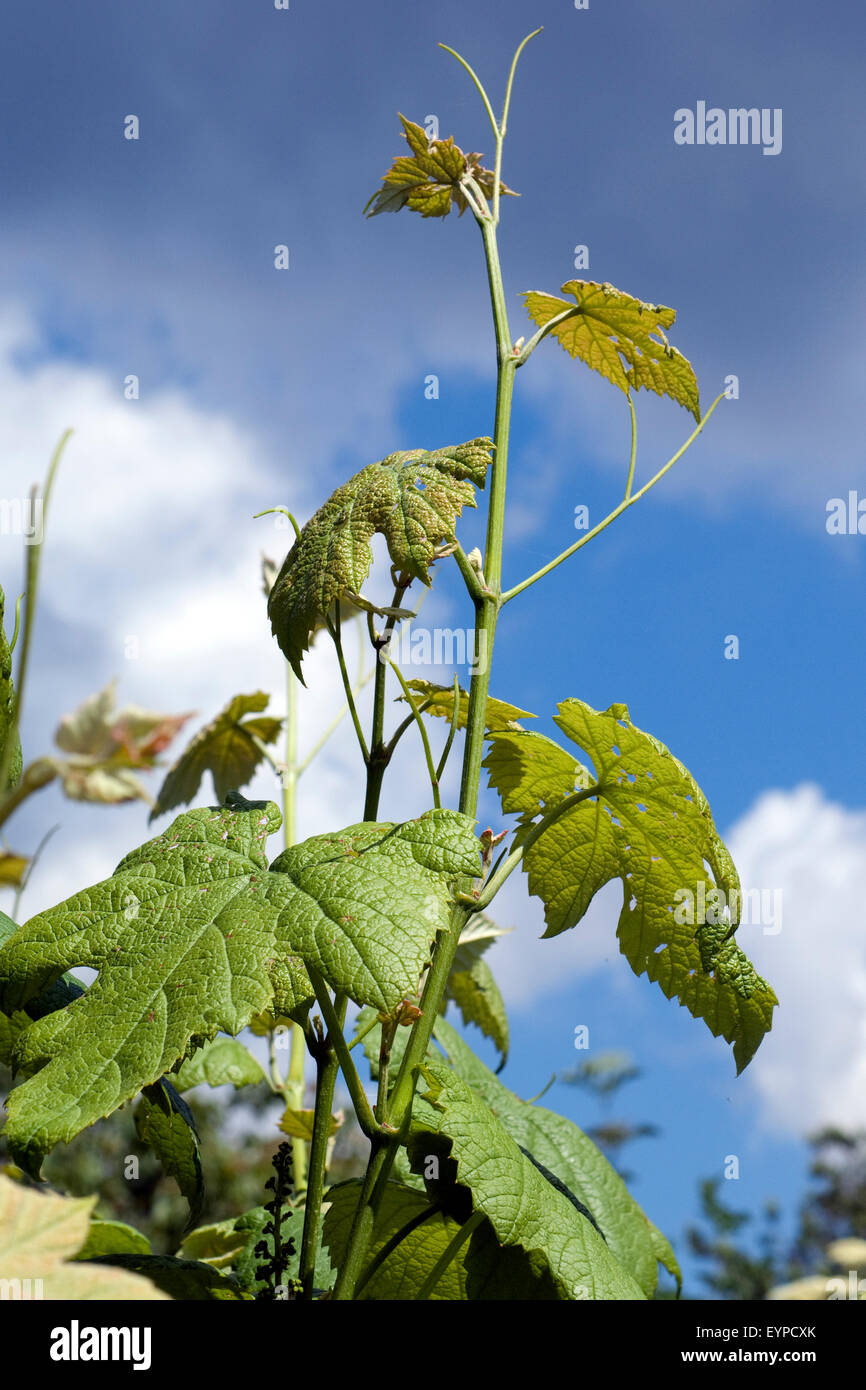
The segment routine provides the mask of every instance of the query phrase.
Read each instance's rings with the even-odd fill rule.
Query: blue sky
[[[803,1127],[828,1116],[866,1123],[865,948],[855,918],[866,838],[859,719],[864,684],[863,595],[865,535],[828,536],[826,502],[865,487],[861,421],[864,171],[858,152],[866,20],[853,5],[636,3],[444,3],[431,7],[293,1],[287,13],[262,4],[10,4],[5,8],[0,115],[4,215],[0,222],[3,496],[39,477],[61,426],[76,427],[51,523],[28,736],[31,754],[43,749],[60,714],[117,674],[120,700],[213,712],[237,689],[269,681],[279,704],[282,677],[261,612],[255,557],[264,544],[280,559],[287,540],[251,514],[278,501],[306,516],[350,472],[400,447],[436,447],[491,431],[495,377],[480,239],[470,216],[426,222],[408,213],[366,221],[360,211],[401,145],[397,110],[422,123],[431,112],[463,148],[490,152],[490,132],[471,85],[438,40],[464,51],[498,100],[512,50],[529,29],[544,25],[518,70],[503,175],[522,198],[505,200],[500,241],[513,335],[528,331],[518,292],[584,275],[679,311],[671,339],[694,363],[706,406],[735,372],[741,398],[722,403],[700,440],[660,486],[576,558],[505,610],[492,689],[547,720],[566,695],[602,708],[617,700],[692,769],[757,886],[784,887],[786,925],[776,937],[754,930],[754,955],[783,998],[779,1026],[739,1082],[726,1047],[629,971],[617,954],[613,903],[566,938],[538,943],[539,913],[512,885],[506,905],[523,943],[503,978],[518,985],[508,1082],[526,1096],[574,1062],[573,1026],[588,1022],[594,1047],[628,1048],[645,1070],[622,1104],[664,1131],[630,1157],[648,1213],[675,1238],[694,1209],[697,1180],[741,1155],[734,1205],[796,1199],[804,1173]],[[573,541],[576,505],[598,520],[622,495],[629,415],[619,392],[546,342],[517,376],[506,583],[515,582]],[[141,809],[74,808],[48,794],[14,825],[18,848],[61,819],[57,856],[29,908],[80,887],[147,834]],[[698,103],[783,110],[783,151],[674,144],[674,111]],[[656,398],[639,400],[638,478],[646,479],[691,430],[684,410]],[[350,742],[341,741],[300,807],[312,834],[349,801]],[[430,611],[453,626],[470,623],[459,587],[445,571]],[[313,662],[308,730],[336,692],[325,656]],[[576,1119],[595,1119],[578,1094],[557,1086],[546,1099]],[[20,552],[1,537],[0,581],[16,593]],[[134,669],[119,654],[127,632],[150,635]],[[418,810],[400,775],[384,814]],[[123,379],[138,374],[142,399],[124,403]],[[290,270],[273,269],[275,244],[290,246]],[[127,114],[140,116],[141,139],[122,139]],[[575,245],[589,246],[589,271],[573,270]],[[740,637],[739,661],[722,658],[727,634]],[[462,531],[467,549],[482,533],[474,516]],[[439,400],[424,397],[427,374],[439,376]]]

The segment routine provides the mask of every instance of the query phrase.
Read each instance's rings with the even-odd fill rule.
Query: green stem
[[[317,1079],[313,1134],[310,1152],[308,1178],[299,1272],[305,1300],[313,1299],[315,1264],[324,1191],[334,1092],[339,1066],[338,1058],[330,1032],[327,1042],[316,1051]],[[342,1031],[348,1000],[346,994],[338,994],[334,1001],[333,1011],[338,1033]]]
[[[349,1053],[381,1022],[378,1016],[375,1012],[373,1016],[367,1023],[355,1036],[352,1041],[348,1046]]]
[[[631,447],[628,473],[624,497],[625,502],[630,499],[633,485],[636,456],[637,434],[637,422],[634,404],[630,391],[627,395],[631,422]]]
[[[44,531],[50,499],[58,466],[65,447],[73,432],[68,428],[62,435],[52,456],[42,494],[42,540],[27,547],[26,572],[26,603],[12,715],[0,760],[0,794],[6,792],[13,749],[17,740],[26,685],[37,604],[39,574],[44,538]],[[33,495],[35,500],[36,490],[34,486]]]
[[[378,1201],[384,1192],[396,1150],[395,1138],[388,1140],[378,1136],[371,1141],[371,1150],[349,1237],[345,1256],[337,1277],[332,1294],[332,1301],[348,1301],[354,1297],[356,1283],[362,1272],[363,1263],[372,1235]]]
[[[500,134],[490,101],[484,88],[475,72],[464,58],[455,50],[445,44],[439,43],[438,46],[456,58],[470,76],[480,95],[492,127],[495,140],[500,141]]]
[[[296,540],[300,538],[301,528],[294,516],[288,508],[281,506],[276,506],[252,515],[254,520],[263,516],[276,513],[285,515],[289,520],[295,533]]]
[[[511,343],[495,227],[491,222],[480,223],[484,247],[496,339],[498,371],[494,429],[494,448],[485,555],[483,570],[487,588],[476,614],[475,637],[476,666],[471,679],[459,809],[472,817],[476,812],[483,754],[490,672],[500,600],[510,418],[516,360],[510,350]]]
[[[268,1037],[269,1079],[272,1089],[277,1094],[284,1097],[284,1079],[281,1074],[276,1053],[276,1030],[271,1030]]]
[[[475,1211],[456,1233],[414,1297],[414,1301],[427,1300],[447,1268],[457,1255],[462,1247],[486,1218],[483,1212]]]
[[[346,997],[337,995],[332,1005],[327,984],[316,968],[307,962],[307,969],[328,1030],[328,1044],[335,1055],[350,1094],[359,1124],[367,1137],[378,1135],[383,1131],[374,1114],[350,1053],[343,1031],[343,1022],[345,1015],[344,1005],[342,1018],[337,1008],[338,1000]]]
[[[438,809],[441,807],[437,774],[433,761],[428,735],[423,720],[410,690],[401,672],[394,662],[389,660],[388,664],[396,675],[403,691],[404,696],[409,704],[414,719],[419,729],[422,741],[431,785],[434,807]]]
[[[486,588],[476,597],[475,660],[470,689],[459,808],[467,816],[475,817],[483,756],[490,671],[500,599],[510,417],[516,360],[512,350],[494,218],[479,218],[485,256],[496,342],[497,381],[491,485],[484,564]],[[463,927],[471,910],[457,902],[452,910],[449,933],[440,935],[422,993],[421,1016],[413,1026],[391,1097],[391,1124],[401,1133],[410,1115],[418,1065],[424,1059]],[[373,1143],[346,1254],[334,1291],[334,1298],[351,1299],[370,1238],[378,1205],[385,1188],[396,1151],[393,1142]],[[483,88],[467,63],[455,53],[478,87],[495,132],[497,145],[495,189],[497,214],[502,138]],[[515,65],[523,44],[511,66],[503,116],[507,118]]]
[[[348,674],[341,638],[341,622],[339,604],[336,605],[334,623],[326,619],[327,627],[335,646],[342,680],[349,710],[365,765],[369,765],[369,754],[360,721],[355,704],[351,683]]]
[[[4,824],[18,807],[29,796],[54,780],[57,775],[56,770],[47,759],[42,758],[25,768],[21,778],[17,786],[0,799],[0,827]]]
[[[378,640],[373,643],[376,663],[373,702],[373,719],[371,735],[371,750],[367,765],[367,780],[363,821],[372,822],[376,820],[384,775],[393,751],[393,746],[384,744],[384,723],[387,667],[389,663],[385,653],[397,620],[395,615],[390,615]],[[397,609],[410,581],[409,577],[401,575],[397,579],[391,608]]]
[[[13,904],[12,918],[16,923],[19,919],[19,911],[22,898],[45,847],[56,832],[61,826],[55,825],[42,838],[28,864],[17,887]]]
[[[284,829],[284,845],[289,849],[296,841],[296,813],[298,768],[297,757],[298,710],[298,682],[290,666],[286,662],[286,691],[287,707],[285,749],[285,766],[282,773]],[[306,1041],[303,1029],[295,1022],[291,1023],[289,1069],[288,1074],[279,1087],[287,1105],[294,1110],[300,1110],[303,1106],[306,1081],[305,1074]],[[307,1181],[307,1143],[301,1137],[291,1139],[294,1189],[296,1197],[305,1190]]]
[[[350,710],[347,702],[304,758],[297,766],[297,777],[300,777],[327,743]],[[357,695],[373,677],[373,670],[360,674],[353,688],[353,695]]]
[[[541,27],[526,36],[519,45],[513,57],[507,81],[502,116],[499,126],[496,153],[493,202],[493,216],[494,224],[498,224],[499,220],[501,169],[503,142],[507,131],[507,124],[513,85],[517,64],[524,48],[533,38],[542,32]]]
[[[9,641],[9,654],[13,654],[16,646],[20,630],[21,612],[24,594],[18,596],[15,606],[14,630]]]
[[[436,768],[436,775],[437,785],[441,781],[459,725],[459,720],[461,704],[459,682],[455,672],[454,683],[454,701],[449,731],[440,760]]]
[[[578,541],[532,575],[502,595],[501,604],[505,604],[552,571],[605,529],[631,506],[642,498],[669,470],[683,455],[700,434],[718,405],[725,397],[724,392],[714,401],[692,433],[681,447],[640,490],[624,498],[601,522]]]
[[[387,1124],[389,1117],[388,1089],[391,1053],[397,1026],[396,1021],[390,1020],[382,1025],[378,1070],[378,1083],[377,1100],[375,1114],[380,1125]]]
[[[523,346],[515,360],[518,367],[523,365],[541,341],[561,323],[581,313],[583,309],[578,305],[568,306],[568,307],[550,319],[543,325],[536,332]]]
[[[500,866],[489,878],[476,898],[460,898],[464,905],[474,904],[475,910],[480,911],[489,905],[507,879],[539,837],[562,815],[583,801],[599,795],[600,786],[594,783],[591,787],[578,790],[556,805],[534,825],[521,844],[510,853],[502,862]]]
[[[465,583],[468,592],[473,601],[477,605],[483,602],[484,596],[484,590],[479,577],[459,543],[457,543],[453,552],[454,557]]]

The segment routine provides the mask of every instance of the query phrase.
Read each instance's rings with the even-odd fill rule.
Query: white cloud
[[[740,929],[742,943],[757,967],[772,984],[780,1001],[772,1030],[745,1073],[761,1099],[767,1123],[801,1135],[821,1125],[833,1123],[848,1128],[866,1124],[866,939],[863,928],[862,893],[866,846],[866,814],[828,801],[819,786],[803,785],[791,791],[768,791],[736,824],[726,837],[746,888],[781,889],[783,907],[782,930],[768,935],[761,926]]]

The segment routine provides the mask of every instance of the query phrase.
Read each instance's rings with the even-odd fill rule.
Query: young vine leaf
[[[619,291],[610,284],[573,280],[561,285],[562,292],[573,297],[580,309],[550,330],[571,357],[580,359],[627,394],[640,387],[670,397],[688,410],[699,424],[701,418],[697,380],[691,364],[677,349],[669,344],[664,332],[674,324],[676,311],[668,307],[649,304]],[[575,304],[541,292],[531,291],[523,294],[528,314],[539,328]]]
[[[371,539],[377,532],[384,536],[394,568],[430,586],[429,568],[439,544],[455,540],[454,528],[464,506],[475,507],[474,487],[483,488],[493,446],[487,437],[430,452],[415,450],[398,452],[366,467],[338,489],[305,525],[285,560],[267,601],[274,636],[301,681],[301,662],[315,631],[339,600],[359,595],[372,563]]]
[[[454,708],[454,687],[438,685],[422,679],[412,679],[406,682],[409,689],[421,698],[416,702],[423,713],[451,721]],[[521,728],[519,720],[536,718],[533,714],[493,697],[488,697],[485,714],[485,727],[490,731],[501,731]],[[467,723],[469,698],[468,693],[461,688],[458,692],[459,704],[457,729],[465,729]],[[396,700],[406,701],[405,695],[400,694]]]
[[[269,716],[246,718],[251,714],[258,715],[267,708],[269,697],[261,691],[235,696],[218,715],[198,732],[167,774],[151,812],[151,820],[180,805],[189,804],[196,796],[205,772],[211,772],[217,802],[222,803],[230,789],[242,788],[250,782],[264,756],[259,744],[271,745],[278,739],[283,720]]]
[[[734,940],[740,887],[734,864],[715,827],[707,801],[691,774],[661,743],[632,724],[624,704],[599,712],[573,698],[560,704],[556,724],[594,762],[596,795],[575,805],[553,822],[528,849],[523,860],[531,892],[545,902],[546,938],[576,925],[603,884],[620,877],[625,897],[618,927],[619,946],[637,975],[643,973],[732,1045],[738,1073],[742,1071],[771,1027],[776,997]],[[564,787],[565,762],[558,765],[537,734],[491,735],[492,749],[484,763],[507,808],[533,818],[542,803],[549,809],[587,781],[582,768],[571,787]],[[718,901],[732,906],[732,920],[696,922],[678,921],[678,912],[688,892],[697,901],[702,890],[711,905]]]
[[[59,778],[64,794],[72,800],[106,804],[116,804],[140,799],[150,802],[150,796],[134,772],[155,768],[157,758],[191,717],[190,713],[175,715],[146,711],[134,705],[115,710],[115,683],[111,682],[103,690],[89,697],[75,710],[62,718],[54,735],[57,746],[66,756],[49,755],[36,760],[27,767],[26,780],[35,787],[41,787]]]
[[[492,199],[495,183],[494,172],[482,167],[479,153],[465,153],[455,144],[453,137],[429,140],[424,129],[400,115],[404,136],[413,154],[396,157],[392,166],[383,178],[383,186],[370,198],[363,211],[371,217],[384,212],[395,212],[405,207],[419,212],[425,217],[446,217],[454,204],[461,216],[469,204],[462,185],[467,176],[471,178],[487,199]],[[500,193],[519,197],[509,188],[500,179]]]

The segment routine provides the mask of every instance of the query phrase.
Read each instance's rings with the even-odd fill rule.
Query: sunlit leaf
[[[659,395],[667,395],[689,410],[698,423],[701,419],[697,379],[689,361],[667,341],[666,332],[674,323],[677,314],[671,308],[645,303],[619,291],[610,284],[572,280],[562,286],[562,292],[572,296],[574,302],[532,290],[524,295],[527,311],[539,328],[576,303],[580,310],[550,330],[570,356],[578,358],[628,394],[632,390],[645,387]]]
[[[488,200],[492,199],[495,185],[495,172],[483,167],[478,153],[465,153],[455,144],[453,137],[429,139],[423,128],[400,115],[404,137],[413,153],[396,157],[392,166],[383,178],[383,186],[368,202],[364,210],[368,216],[397,211],[404,207],[420,212],[424,217],[446,217],[454,204],[461,215],[469,205],[462,184],[470,176]],[[500,193],[515,195],[500,179]]]

